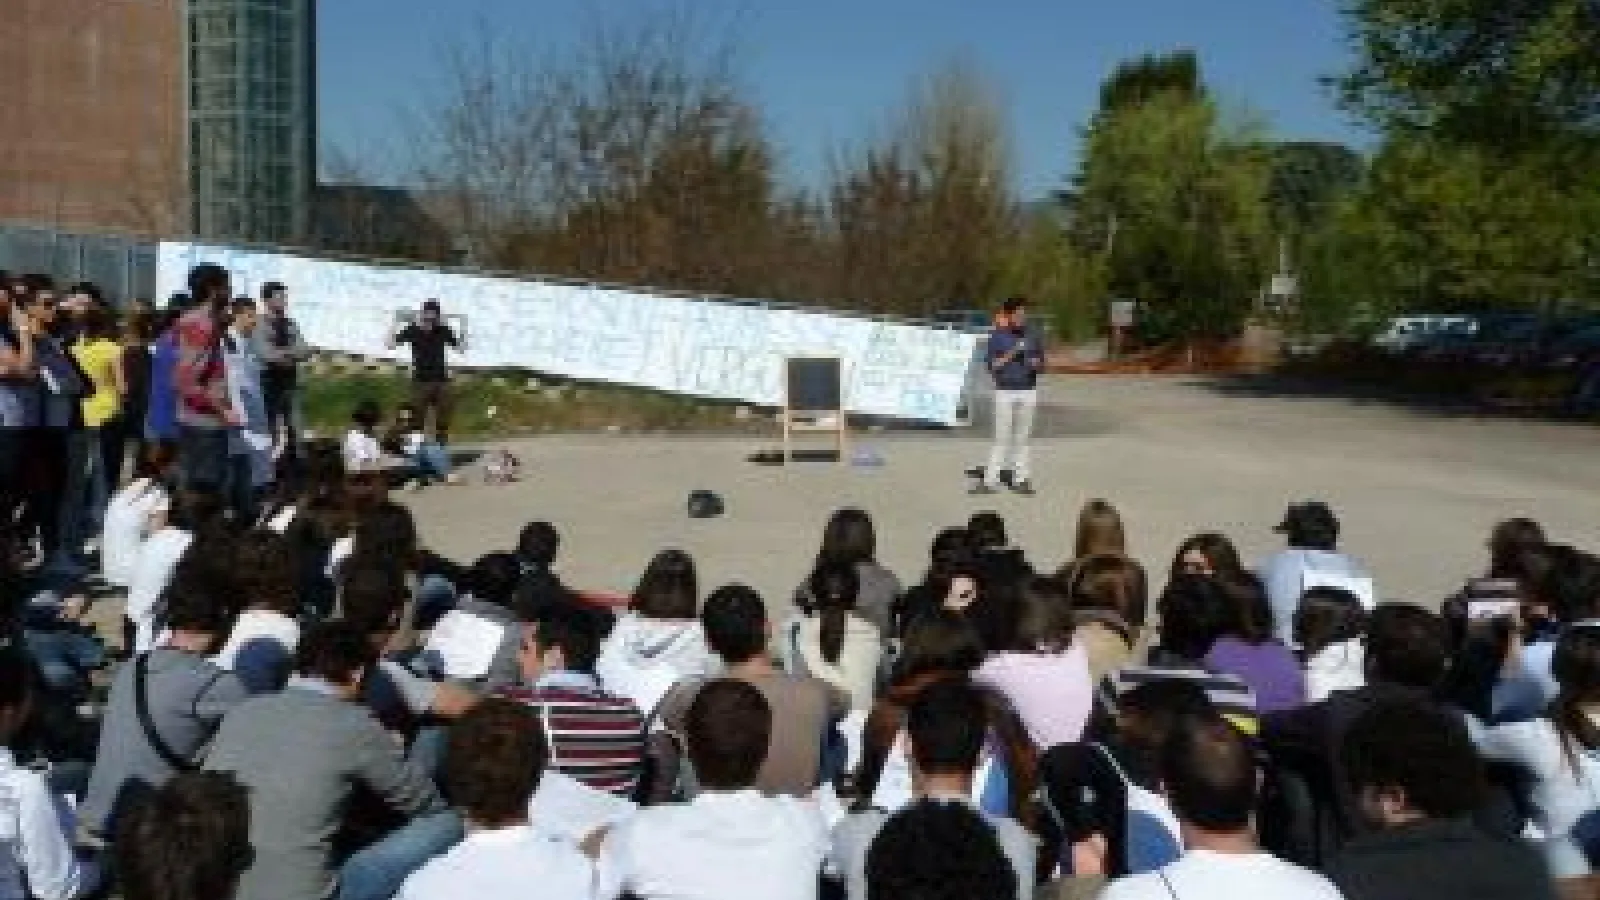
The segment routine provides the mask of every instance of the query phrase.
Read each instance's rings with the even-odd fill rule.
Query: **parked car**
[[[1374,345],[1393,355],[1404,355],[1412,353],[1430,344],[1449,341],[1470,335],[1476,326],[1472,317],[1456,315],[1409,315],[1392,318],[1384,329],[1372,339]]]
[[[1543,356],[1544,363],[1549,367],[1561,369],[1571,369],[1583,364],[1600,353],[1600,325],[1592,325],[1560,337],[1551,343]]]

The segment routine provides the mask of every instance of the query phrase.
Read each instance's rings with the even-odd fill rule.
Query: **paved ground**
[[[1384,596],[1434,604],[1483,565],[1483,542],[1496,519],[1531,514],[1559,539],[1595,549],[1600,432],[1589,428],[1470,417],[1344,399],[1294,395],[1196,380],[1060,376],[1043,386],[1046,410],[1034,451],[1039,496],[968,497],[962,471],[987,453],[987,429],[863,434],[857,443],[880,451],[885,465],[866,469],[813,461],[771,468],[746,461],[762,442],[746,437],[559,436],[519,442],[526,479],[516,486],[437,488],[409,498],[431,547],[465,562],[490,549],[509,548],[521,523],[542,517],[558,524],[565,539],[560,568],[572,584],[625,592],[657,548],[675,544],[695,554],[705,588],[736,579],[752,584],[772,601],[784,601],[809,568],[825,519],[834,508],[852,504],[868,509],[878,524],[880,559],[909,582],[919,577],[933,532],[982,508],[999,509],[1039,567],[1054,567],[1067,555],[1077,510],[1088,498],[1106,497],[1123,510],[1134,551],[1152,570],[1163,570],[1178,541],[1195,530],[1218,529],[1232,536],[1250,560],[1279,545],[1271,529],[1287,502],[1315,497],[1331,502],[1344,520],[1347,548],[1370,562]],[[690,520],[684,512],[686,494],[699,487],[723,494],[728,514],[716,520]]]

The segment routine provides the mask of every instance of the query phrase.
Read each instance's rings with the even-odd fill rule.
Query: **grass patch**
[[[689,432],[750,432],[763,429],[762,418],[737,416],[739,405],[666,394],[643,389],[608,385],[562,384],[529,389],[527,375],[493,374],[458,374],[452,381],[455,397],[451,435],[482,438],[542,432],[574,432],[607,430]],[[325,434],[337,433],[348,427],[350,413],[359,402],[370,399],[382,404],[387,419],[397,405],[410,399],[411,381],[407,374],[323,373],[302,378],[302,405],[307,426]]]

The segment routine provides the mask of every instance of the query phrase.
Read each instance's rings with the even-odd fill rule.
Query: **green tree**
[[[1281,228],[1298,233],[1313,228],[1327,216],[1336,200],[1358,187],[1366,166],[1358,153],[1341,144],[1318,142],[1280,142],[1268,146],[1271,169],[1268,197],[1276,224]]]
[[[1358,65],[1335,83],[1346,106],[1386,131],[1413,133],[1426,129],[1434,139],[1468,142],[1499,150],[1536,146],[1550,133],[1574,130],[1593,132],[1600,123],[1600,5],[1591,0],[1343,0],[1342,12]]]
[[[1364,189],[1341,208],[1332,226],[1317,237],[1322,251],[1310,289],[1356,291],[1362,301],[1380,310],[1472,310],[1516,305],[1537,306],[1553,300],[1588,297],[1596,288],[1596,195],[1592,189],[1564,190],[1561,184],[1574,163],[1562,155],[1524,153],[1512,161],[1478,147],[1427,140],[1394,139],[1377,155]]]
[[[1271,232],[1267,206],[1270,166],[1262,144],[1248,128],[1230,128],[1221,123],[1214,102],[1183,91],[1163,93],[1099,117],[1089,131],[1073,214],[1079,244],[1103,255],[1110,293],[1145,302],[1144,328],[1158,337],[1233,334],[1249,314],[1271,264]]]
[[[1199,62],[1193,51],[1183,50],[1168,54],[1148,55],[1122,62],[1102,84],[1098,117],[1108,116],[1119,110],[1137,106],[1163,95],[1176,93],[1191,99],[1203,99],[1209,93],[1202,79]]]

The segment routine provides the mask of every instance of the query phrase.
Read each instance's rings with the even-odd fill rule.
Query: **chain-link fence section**
[[[153,294],[155,289],[157,245],[155,241],[108,233],[71,232],[41,226],[0,223],[0,268],[11,272],[51,274],[62,286],[87,281],[99,286],[110,301],[120,306],[137,297],[157,301]]]

